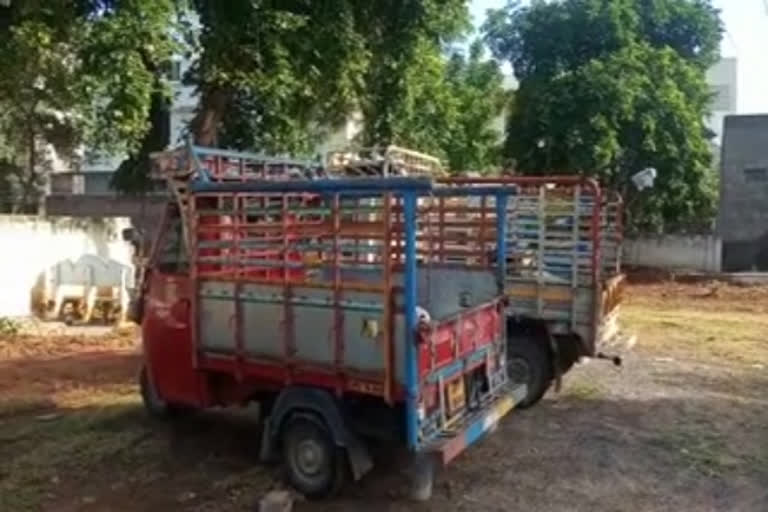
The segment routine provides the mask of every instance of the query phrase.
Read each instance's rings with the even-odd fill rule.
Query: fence
[[[25,316],[32,312],[38,301],[55,296],[55,287],[61,284],[71,285],[77,275],[89,276],[92,285],[97,286],[103,282],[114,281],[114,275],[119,275],[122,269],[128,269],[132,278],[131,246],[121,239],[121,229],[130,225],[129,219],[123,218],[103,220],[99,219],[56,217],[45,218],[30,216],[0,215],[0,298],[0,316]]]
[[[623,248],[623,264],[668,269],[681,269],[704,272],[721,272],[722,242],[720,238],[714,235],[663,235],[653,236],[645,235],[624,240]]]

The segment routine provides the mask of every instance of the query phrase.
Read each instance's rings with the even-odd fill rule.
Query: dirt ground
[[[765,512],[768,506],[768,288],[739,288],[716,283],[680,284],[633,284],[623,311],[624,327],[639,339],[620,369],[600,360],[581,365],[568,375],[560,394],[550,393],[538,407],[509,415],[494,434],[466,452],[439,475],[432,501],[416,505],[404,500],[396,461],[382,455],[379,467],[358,485],[348,487],[339,499],[322,503],[298,502],[294,508],[302,512],[432,510],[449,511],[708,511]],[[0,341],[0,510],[89,511],[252,511],[261,494],[279,485],[278,470],[255,463],[257,444],[254,422],[247,414],[204,413],[174,424],[149,421],[140,406],[134,381],[139,360],[134,332],[90,336],[57,334],[24,336]]]

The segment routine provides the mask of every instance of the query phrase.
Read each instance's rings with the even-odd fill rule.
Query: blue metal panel
[[[263,180],[244,182],[229,182],[221,183],[197,181],[191,184],[191,191],[196,192],[216,193],[221,192],[237,192],[310,193],[338,193],[344,196],[358,192],[365,192],[380,197],[380,192],[395,192],[416,191],[427,192],[432,189],[432,180],[425,178],[407,178],[375,179],[362,178],[358,179],[326,179],[310,181],[297,180],[293,181],[271,181]]]
[[[505,198],[509,195],[514,195],[517,191],[516,187],[496,185],[472,186],[470,187],[464,186],[459,187],[447,186],[435,186],[430,195],[438,197],[486,196],[491,195],[504,196]]]
[[[191,158],[197,171],[197,178],[199,181],[206,182],[210,181],[210,175],[208,171],[202,164],[195,149],[192,136],[190,135],[187,139],[186,145],[188,152],[191,156]]]
[[[496,261],[497,265],[496,269],[499,289],[499,293],[504,293],[506,276],[507,272],[506,265],[506,258],[507,250],[506,246],[507,234],[507,205],[508,195],[502,191],[496,191],[496,212],[497,248]]]
[[[418,405],[419,384],[418,379],[418,353],[416,349],[415,329],[417,320],[416,314],[417,288],[416,233],[416,221],[417,199],[416,194],[412,192],[405,192],[403,199],[405,234],[405,264],[404,287],[405,322],[405,345],[406,407],[406,424],[407,442],[409,449],[415,451],[418,447],[418,434],[419,430],[417,409]]]

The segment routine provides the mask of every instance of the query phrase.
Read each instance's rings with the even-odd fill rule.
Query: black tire
[[[309,499],[322,499],[337,494],[346,481],[346,455],[344,450],[336,446],[331,434],[319,418],[300,415],[296,415],[287,419],[282,429],[281,436],[283,456],[286,472],[286,478],[289,484]]]
[[[510,382],[514,384],[527,384],[527,393],[525,398],[516,407],[523,409],[530,407],[539,402],[550,386],[554,377],[553,363],[550,351],[543,340],[539,340],[529,335],[512,335],[508,338],[507,357],[507,371]]]

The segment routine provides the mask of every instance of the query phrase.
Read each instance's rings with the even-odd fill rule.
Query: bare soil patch
[[[295,508],[305,512],[336,511],[569,511],[714,511],[763,512],[768,509],[768,445],[765,434],[768,423],[768,288],[746,288],[710,283],[654,283],[632,285],[622,314],[627,328],[638,336],[638,343],[619,370],[598,360],[579,366],[567,376],[561,394],[550,394],[537,408],[511,414],[493,435],[471,449],[440,473],[433,500],[417,505],[404,500],[398,460],[378,449],[379,466],[359,484],[347,488],[339,499],[321,503],[298,502]],[[180,422],[164,423],[149,420],[141,409],[135,382],[139,356],[134,334],[102,336],[48,336],[0,341],[0,510],[91,511],[240,511],[253,509],[260,496],[280,484],[278,468],[260,466],[256,461],[258,426],[249,415],[214,412],[194,415]]]

